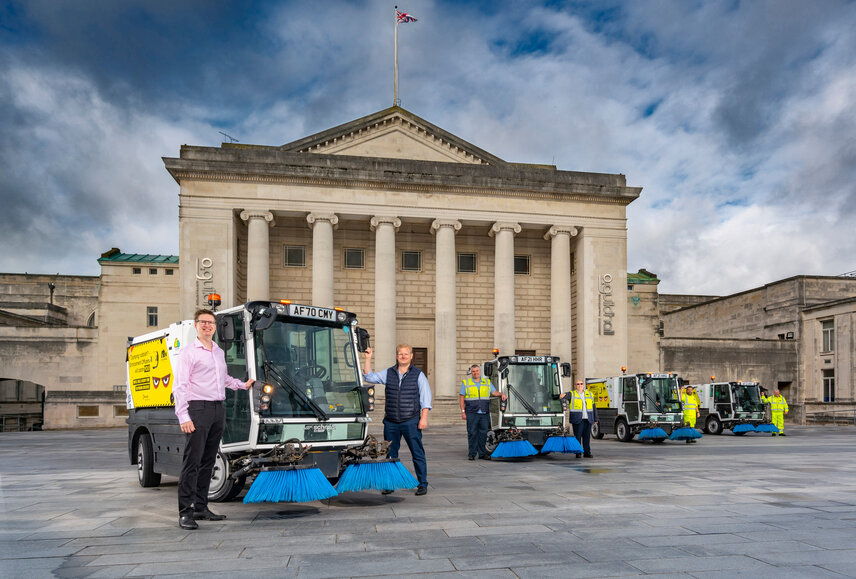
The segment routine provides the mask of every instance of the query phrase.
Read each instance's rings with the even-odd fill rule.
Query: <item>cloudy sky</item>
[[[628,210],[629,271],[645,268],[661,276],[661,292],[719,294],[741,291],[796,274],[836,275],[856,270],[856,2],[840,0],[721,0],[485,1],[399,0],[399,6],[419,19],[399,29],[400,97],[404,108],[508,161],[556,164],[561,169],[625,174],[629,185],[645,188]],[[219,146],[222,131],[245,143],[279,145],[383,109],[393,104],[393,1],[258,2],[127,0],[26,0],[0,3],[0,272],[98,274],[97,256],[111,247],[142,253],[177,253],[177,186],[163,168],[162,156],[177,156],[181,144]]]

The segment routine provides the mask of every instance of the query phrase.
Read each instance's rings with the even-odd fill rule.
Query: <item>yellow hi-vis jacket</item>
[[[586,390],[583,396],[575,390],[570,391],[569,410],[573,412],[582,412],[583,408],[583,398],[585,402],[586,409],[590,414],[594,406],[594,398],[591,392]]]
[[[465,400],[465,406],[468,413],[475,412],[485,413],[489,411],[489,402],[491,395],[492,386],[490,380],[483,376],[477,384],[470,376],[462,381],[462,389]]]
[[[789,408],[786,399],[781,395],[768,397],[764,396],[761,397],[763,403],[769,403],[771,406],[771,412],[776,413],[784,413],[789,411]]]
[[[697,411],[699,404],[699,400],[696,394],[689,395],[685,390],[681,394],[681,399],[683,406],[683,411]]]

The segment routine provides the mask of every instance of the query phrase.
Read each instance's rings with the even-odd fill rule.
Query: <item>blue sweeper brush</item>
[[[682,427],[673,431],[669,437],[669,440],[685,441],[690,440],[702,438],[702,434],[694,428],[688,427]]]
[[[660,427],[655,427],[653,428],[647,428],[642,430],[638,436],[638,440],[642,441],[649,440],[664,440],[670,436]]]
[[[739,434],[748,432],[752,432],[756,431],[756,427],[749,423],[736,424],[732,429],[733,434]]]
[[[269,467],[261,469],[244,499],[243,503],[280,502],[307,502],[330,498],[338,494],[319,468],[309,466],[293,466]]]
[[[755,427],[755,431],[763,433],[767,432],[770,433],[778,433],[779,429],[775,425],[771,424],[762,424]]]
[[[541,449],[541,453],[544,454],[551,452],[582,454],[584,451],[578,440],[572,435],[569,427],[559,427],[551,432]]]
[[[383,459],[385,460],[357,461],[348,465],[336,485],[336,490],[340,492],[370,490],[391,490],[416,488],[418,484],[417,480],[398,459]]]
[[[532,444],[527,440],[513,440],[500,442],[497,447],[491,455],[492,458],[514,458],[537,455],[539,453]]]

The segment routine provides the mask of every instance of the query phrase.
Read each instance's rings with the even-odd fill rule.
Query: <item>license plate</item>
[[[335,321],[336,317],[336,311],[332,309],[309,306],[291,304],[289,307],[289,315],[291,316],[309,318],[327,321]]]

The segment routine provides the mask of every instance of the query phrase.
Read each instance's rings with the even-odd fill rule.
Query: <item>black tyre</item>
[[[604,437],[604,433],[600,430],[599,424],[600,423],[596,422],[591,425],[591,435],[592,437],[597,439],[601,439]]]
[[[723,425],[719,418],[714,415],[708,417],[705,425],[705,429],[707,433],[716,435],[720,435],[723,430]]]
[[[629,427],[627,423],[624,419],[619,419],[616,424],[616,435],[619,440],[623,442],[628,442],[632,440],[634,436]]]
[[[210,502],[223,502],[228,501],[239,495],[245,484],[246,478],[241,478],[236,481],[230,478],[231,472],[230,464],[223,454],[218,452],[212,472],[212,476],[208,494],[208,498]]]
[[[161,474],[154,472],[154,458],[153,447],[151,437],[148,433],[142,433],[139,437],[137,447],[137,456],[138,476],[139,484],[143,487],[151,487],[158,486],[161,481]]]
[[[496,431],[488,431],[486,438],[486,442],[485,446],[487,455],[491,455],[494,451],[498,445],[497,439],[497,435]]]

